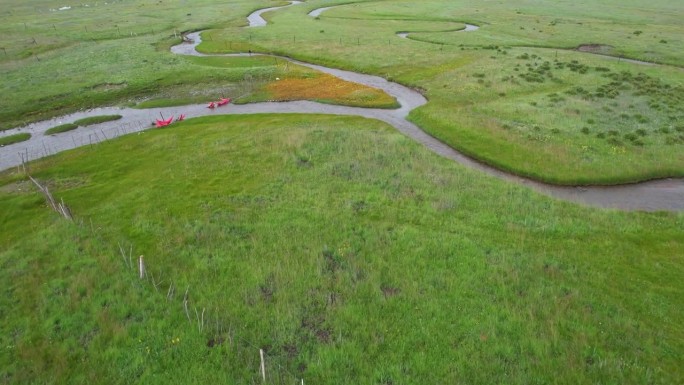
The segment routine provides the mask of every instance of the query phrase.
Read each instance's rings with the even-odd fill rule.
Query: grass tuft
[[[0,137],[0,146],[4,146],[29,140],[31,138],[31,134],[29,133],[17,133],[19,134],[15,134],[3,137]]]
[[[47,135],[51,135],[65,132],[77,129],[79,126],[73,123],[67,123],[61,125],[50,128],[51,129],[46,130],[45,134]]]
[[[84,127],[87,126],[112,121],[121,119],[123,116],[116,114],[114,115],[104,115],[89,117],[77,120],[73,122],[73,124]]]

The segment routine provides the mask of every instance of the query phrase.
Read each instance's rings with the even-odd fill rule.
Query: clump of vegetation
[[[27,133],[17,133],[19,134],[15,134],[3,137],[0,138],[0,146],[4,146],[8,145],[25,141],[31,138],[31,134]]]
[[[50,135],[69,131],[77,129],[79,126],[73,123],[68,123],[60,125],[51,128],[47,130],[46,129],[45,135]]]
[[[86,126],[112,121],[121,119],[123,117],[117,114],[115,115],[104,115],[89,117],[77,120],[72,123],[78,126]]]
[[[576,60],[572,60],[571,62],[567,64],[567,69],[568,67],[571,71],[581,73],[579,74],[584,74],[588,72],[589,68],[588,66],[580,63]]]
[[[561,96],[556,93],[553,93],[548,95],[549,101],[552,103],[559,103],[565,100],[565,98]]]
[[[641,114],[635,114],[634,117],[635,120],[640,123],[644,124],[649,122],[649,119],[645,116]]]
[[[529,64],[527,65],[528,69],[527,73],[522,73],[517,75],[528,82],[544,83],[547,78],[553,78],[551,71],[550,62],[546,61],[537,67],[536,63],[534,66]]]

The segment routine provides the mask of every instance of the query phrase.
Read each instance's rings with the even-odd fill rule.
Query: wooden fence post
[[[143,279],[145,275],[145,270],[144,259],[143,255],[140,255],[139,258],[139,267],[140,279]]]
[[[264,359],[264,353],[263,349],[260,349],[261,368],[261,372],[263,381],[265,384],[266,380],[265,364]]]

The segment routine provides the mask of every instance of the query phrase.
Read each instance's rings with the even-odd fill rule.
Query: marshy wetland
[[[245,0],[180,2],[119,1],[66,6],[53,0],[8,1],[1,26],[0,162],[24,153],[0,175],[0,279],[3,283],[0,379],[7,383],[302,383],[424,384],[429,383],[682,383],[684,217],[681,213],[684,135],[681,5],[666,1],[535,2],[423,1],[306,1],[260,14],[266,25],[249,28],[248,16],[260,9],[285,6],[290,2]],[[51,210],[27,173],[70,208],[71,221]],[[153,120],[188,115],[164,129],[150,129]],[[667,201],[667,207],[628,206],[640,198]],[[572,195],[606,199],[602,204],[544,191],[540,185]],[[233,103],[210,110],[205,103],[231,96]]]

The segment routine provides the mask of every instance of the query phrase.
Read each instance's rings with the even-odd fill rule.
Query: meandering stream
[[[6,131],[6,136],[18,132],[28,132],[33,135],[30,140],[0,149],[0,170],[20,165],[25,161],[35,159],[80,146],[89,145],[118,136],[135,132],[142,136],[149,127],[150,122],[159,117],[179,116],[182,112],[189,118],[203,116],[233,114],[280,113],[353,115],[380,120],[391,125],[408,137],[424,145],[435,153],[492,176],[529,187],[541,193],[561,199],[596,207],[651,211],[659,210],[676,211],[684,210],[684,179],[669,179],[617,186],[597,186],[575,187],[550,185],[504,172],[481,163],[464,155],[426,133],[417,126],[406,119],[410,111],[427,103],[426,99],[416,91],[380,77],[320,66],[283,57],[291,62],[333,75],[345,80],[380,89],[397,99],[402,107],[393,110],[340,106],[304,101],[255,103],[243,105],[232,104],[212,110],[201,104],[143,110],[111,107],[93,109],[29,125],[24,128]],[[123,116],[121,120],[104,123],[88,128],[50,136],[44,134],[47,128],[86,117],[116,113]],[[195,49],[201,42],[200,32],[186,35],[193,43],[183,43],[170,48],[174,54],[185,55],[206,56]],[[253,12],[248,18],[251,27],[267,25],[261,14],[284,7],[273,7]],[[313,11],[308,14],[316,17],[330,6]],[[211,56],[237,56],[246,54],[227,54]],[[292,2],[288,7],[301,2]]]

